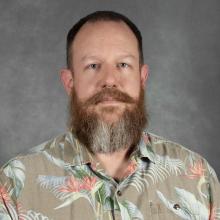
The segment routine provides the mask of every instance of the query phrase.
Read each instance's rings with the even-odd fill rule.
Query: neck
[[[119,179],[123,178],[124,172],[126,169],[129,163],[129,157],[131,153],[132,149],[131,147],[129,148],[123,149],[116,152],[107,154],[103,153],[96,153],[95,155],[96,159],[100,162],[103,167],[108,175],[117,180],[121,180]]]

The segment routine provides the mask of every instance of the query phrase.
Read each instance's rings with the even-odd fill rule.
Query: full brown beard
[[[71,131],[88,150],[93,153],[112,153],[122,149],[128,148],[133,149],[139,142],[144,128],[148,125],[148,113],[144,101],[144,89],[141,87],[138,100],[136,100],[115,88],[105,88],[88,99],[84,102],[81,102],[77,97],[75,89],[73,88],[71,93],[69,105],[69,127]],[[118,113],[118,106],[102,106],[97,113],[95,109],[97,104],[103,101],[106,97],[110,97],[117,101],[126,103],[123,112],[117,115],[118,119],[112,122],[106,121],[103,117],[107,114],[114,114]]]

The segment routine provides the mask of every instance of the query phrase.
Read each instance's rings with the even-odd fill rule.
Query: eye
[[[129,65],[126,63],[119,63],[119,65],[118,66],[122,68],[127,68]]]
[[[88,67],[90,69],[97,69],[98,68],[98,64],[92,63],[94,64],[89,64]]]

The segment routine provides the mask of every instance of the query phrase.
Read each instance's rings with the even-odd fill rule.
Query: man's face
[[[143,108],[144,96],[144,85],[148,74],[146,65],[140,67],[139,62],[139,55],[137,39],[133,33],[125,23],[121,22],[100,21],[93,23],[86,23],[77,34],[72,46],[72,56],[71,83],[68,84],[64,82],[67,91],[71,97],[71,102],[72,108],[70,117],[72,118],[72,126],[80,127],[81,130],[90,128],[90,132],[95,133],[96,129],[95,137],[104,130],[99,127],[108,129],[108,138],[110,141],[110,133],[117,130],[117,133],[122,133],[129,128],[128,121],[132,119],[134,123],[135,117],[138,122],[138,126],[140,126],[140,118],[143,119],[143,109],[139,110],[138,108]],[[90,137],[89,142],[93,141],[98,138]],[[84,128],[79,126],[85,121]],[[119,144],[126,143],[126,140]],[[92,132],[92,127],[94,132]]]
[[[138,45],[136,37],[125,23],[121,22],[111,22],[102,22],[88,23],[83,26],[77,34],[72,47],[73,54],[72,59],[73,81],[73,85],[78,97],[80,101],[85,101],[101,90],[106,87],[113,87],[127,94],[132,98],[137,99],[140,93],[141,79],[139,64],[139,58]],[[102,109],[108,106],[115,108],[115,114],[106,114],[104,117],[108,120],[115,120],[123,111],[126,104],[121,102],[115,102],[110,100],[108,101],[99,103],[98,105],[90,107],[95,111],[101,113]]]

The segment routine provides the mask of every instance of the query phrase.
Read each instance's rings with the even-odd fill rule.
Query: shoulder
[[[188,155],[198,158],[202,158],[202,156],[196,152],[192,151],[189,147],[184,146],[181,144],[174,141],[168,139],[162,136],[160,136],[151,132],[147,132],[145,131],[146,134],[148,134],[151,144],[155,152],[156,153],[161,154],[165,154],[168,156],[176,156],[181,157],[190,156]]]
[[[24,168],[24,163],[26,167],[27,166],[31,164],[31,166],[36,165],[36,166],[40,164],[44,159],[46,155],[50,155],[56,157],[56,156],[60,157],[61,154],[64,149],[64,145],[68,140],[68,132],[65,133],[61,134],[60,134],[55,137],[48,140],[38,145],[33,147],[26,151],[21,153],[16,156],[12,158],[1,166],[0,171],[1,174],[2,172],[10,167],[16,167],[22,169]]]
[[[199,172],[205,172],[207,176],[209,176],[217,181],[218,181],[217,175],[212,167],[209,163],[203,156],[198,153],[193,151],[188,147],[184,146],[181,144],[158,135],[147,131],[143,131],[148,135],[153,151],[154,149],[155,154],[167,159],[165,160],[174,159],[181,161],[184,165],[186,167],[193,172],[195,171]]]
[[[2,166],[0,170],[0,189],[3,188],[8,192],[8,189],[12,189],[11,194],[12,198],[16,201],[16,200],[27,185],[34,186],[36,181],[38,181],[39,176],[45,175],[54,176],[64,176],[67,169],[71,167],[74,156],[76,152],[74,145],[75,141],[71,135],[67,132],[57,136],[43,143],[32,148],[26,152],[22,153],[11,159]],[[26,187],[27,191],[30,188]]]

